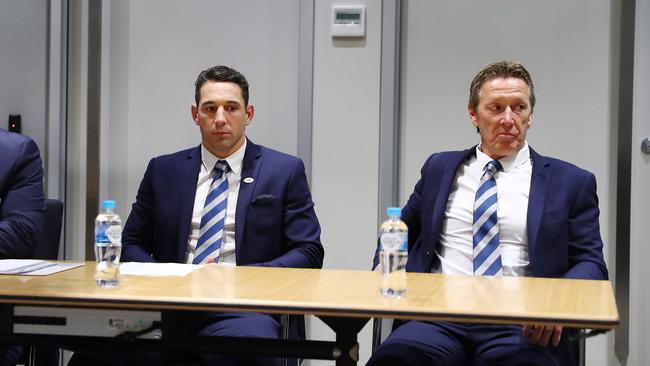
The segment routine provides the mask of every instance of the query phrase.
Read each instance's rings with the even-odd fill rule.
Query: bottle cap
[[[401,208],[397,207],[388,207],[386,211],[386,214],[389,216],[395,216],[400,217],[401,215]]]
[[[116,202],[113,200],[103,200],[101,204],[101,208],[104,209],[114,209],[116,206]]]

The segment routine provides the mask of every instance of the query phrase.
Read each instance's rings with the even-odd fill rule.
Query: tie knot
[[[214,169],[219,173],[227,173],[229,170],[229,166],[226,160],[220,160],[215,164],[215,168]]]
[[[228,172],[230,168],[226,160],[220,160],[215,164],[214,171],[215,173],[213,177],[213,182],[219,180],[224,174]]]
[[[484,170],[485,172],[490,174],[492,176],[498,172],[503,170],[502,166],[498,160],[492,160],[485,165]]]

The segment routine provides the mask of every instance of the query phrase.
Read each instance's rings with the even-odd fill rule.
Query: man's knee
[[[451,349],[439,344],[430,344],[414,343],[410,341],[398,339],[389,339],[380,346],[368,361],[367,365],[372,366],[394,365],[417,366],[423,365],[432,366],[442,366],[461,365],[465,363],[466,358],[463,350],[455,348]]]
[[[550,348],[543,348],[530,345],[520,347],[513,347],[494,354],[487,353],[478,358],[476,365],[479,366],[495,366],[499,365],[514,366],[558,366],[561,364],[557,355],[552,352]]]
[[[198,333],[199,335],[208,336],[245,337],[270,338],[279,338],[280,334],[280,328],[278,323],[271,315],[256,313],[225,313],[214,319],[214,321],[201,329]]]
[[[386,341],[375,352],[368,361],[367,366],[380,366],[403,365],[417,365],[417,363],[413,363],[412,360],[419,351],[414,347],[399,341]]]

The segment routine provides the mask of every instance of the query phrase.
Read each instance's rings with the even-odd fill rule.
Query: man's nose
[[[217,122],[225,122],[225,109],[222,107],[218,107],[215,114],[214,121]]]
[[[507,106],[504,112],[504,116],[502,120],[502,123],[507,124],[513,124],[514,122],[514,113],[510,107],[509,106]]]

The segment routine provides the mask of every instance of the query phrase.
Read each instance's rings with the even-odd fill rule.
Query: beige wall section
[[[641,141],[646,138],[650,138],[650,80],[650,0],[637,0],[635,41],[634,80],[634,96],[632,150],[631,212],[630,253],[630,353],[627,365],[647,365],[650,358],[650,349],[648,345],[648,339],[650,327],[650,283],[647,279],[648,263],[650,256],[650,247],[648,243],[650,236],[650,227],[648,217],[648,208],[650,208],[650,155],[643,154],[640,149]]]
[[[129,136],[129,124],[130,119],[128,114],[130,102],[129,93],[129,51],[127,47],[129,35],[129,2],[123,1],[103,2],[102,19],[102,80],[101,123],[101,146],[100,195],[101,199],[112,199],[116,200],[118,212],[125,221],[135,196],[130,196],[129,181],[134,179],[134,173],[129,173],[129,151],[126,147],[129,140],[134,138]]]
[[[381,17],[382,7],[380,1],[347,1],[317,0],[315,6],[313,100],[313,141],[312,190],[322,228],[322,238],[325,248],[325,267],[369,270],[376,245],[378,199],[380,70],[381,42]],[[332,4],[366,4],[366,38],[359,40],[340,40],[331,38],[330,29]],[[311,318],[309,324],[311,333],[320,339],[334,339],[334,334],[319,321]],[[369,358],[370,340],[369,326],[360,335],[361,365]],[[332,363],[313,360],[310,365],[328,365]]]
[[[612,52],[619,52],[610,48],[610,2],[602,0],[550,1],[525,1],[515,2],[504,0],[485,2],[464,0],[449,2],[406,1],[403,16],[401,118],[400,203],[405,203],[419,176],[419,170],[428,155],[437,151],[466,149],[480,141],[470,122],[466,108],[470,80],[485,64],[502,59],[515,59],[523,63],[531,72],[536,88],[537,103],[527,141],[539,153],[569,161],[594,173],[597,177],[601,214],[601,231],[610,270],[613,274],[615,198],[614,194],[616,145],[610,138],[613,122],[611,90],[616,90],[616,84],[610,85]],[[607,336],[601,336],[587,342],[587,365],[604,365],[613,360],[613,347],[608,344]]]
[[[376,223],[377,199],[378,160],[381,29],[381,2],[366,2],[366,38],[361,40],[333,39],[330,34],[331,4],[360,3],[356,1],[324,1],[316,1],[314,43],[313,161],[312,188],[323,230],[323,241],[326,246],[325,267],[356,269],[369,269],[376,244]]]
[[[69,2],[68,68],[69,68],[68,91],[67,152],[66,191],[66,218],[65,223],[66,259],[85,260],[85,244],[86,164],[86,148],[87,88],[87,73],[88,55],[87,50],[88,0],[74,0]]]
[[[8,130],[8,116],[14,114],[20,114],[22,118],[22,133],[32,138],[38,146],[44,159],[47,157],[46,119],[48,91],[47,87],[48,37],[48,0],[22,0],[20,1],[0,1],[0,128]]]

